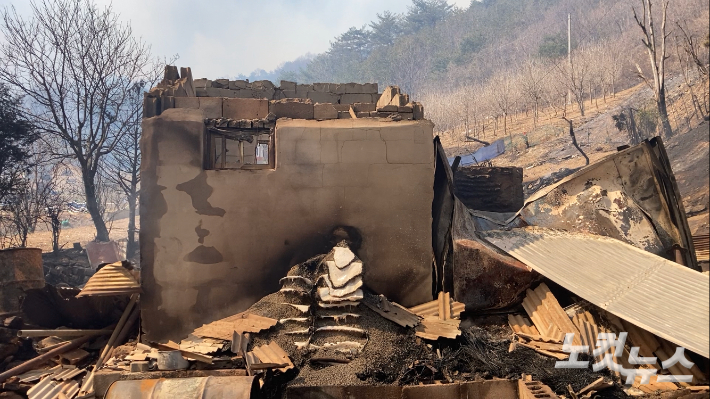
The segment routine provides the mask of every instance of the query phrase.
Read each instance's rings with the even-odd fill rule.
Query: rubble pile
[[[65,286],[70,287],[82,287],[94,273],[94,269],[90,265],[85,250],[80,248],[61,249],[58,253],[43,253],[42,256],[45,279],[46,283],[59,287]]]

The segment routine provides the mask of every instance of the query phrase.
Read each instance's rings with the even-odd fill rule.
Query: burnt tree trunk
[[[587,155],[586,154],[578,144],[576,138],[573,128],[573,126],[572,121],[566,118],[562,118],[567,121],[569,125],[569,133],[571,137],[572,141],[572,143],[585,159],[586,162],[584,166],[589,165],[590,161]]]
[[[96,171],[82,165],[82,174],[86,199],[86,206],[94,224],[96,229],[96,241],[106,242],[109,241],[109,233],[104,220],[103,219],[101,210],[99,205],[95,181]]]

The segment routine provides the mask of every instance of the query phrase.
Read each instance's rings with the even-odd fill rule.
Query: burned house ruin
[[[278,289],[278,282],[288,268],[332,247],[329,235],[338,226],[353,226],[363,238],[359,254],[369,266],[364,278],[367,286],[407,307],[430,300],[432,293],[431,203],[433,198],[434,170],[433,123],[423,119],[422,107],[394,88],[380,95],[376,84],[330,84],[298,85],[284,81],[279,88],[267,82],[240,82],[192,80],[188,69],[183,67],[181,80],[176,74],[167,77],[146,99],[146,118],[143,127],[143,151],[141,213],[142,282],[145,293],[142,300],[143,328],[147,340],[179,339],[201,324],[245,310],[261,297]]]

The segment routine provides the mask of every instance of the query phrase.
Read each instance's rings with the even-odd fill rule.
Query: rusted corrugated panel
[[[129,269],[124,268],[121,262],[117,262],[104,266],[89,279],[84,287],[77,297],[88,296],[115,295],[138,293],[142,292],[141,291],[140,285]]]
[[[28,390],[27,394],[29,399],[58,399],[62,393],[65,397],[69,399],[73,398],[79,391],[79,386],[77,382],[72,380],[63,382],[54,381],[48,376]]]
[[[710,280],[708,276],[614,239],[606,237],[539,228],[526,228],[507,231],[494,231],[478,233],[484,238],[499,248],[507,252],[548,278],[586,300],[646,330],[708,358],[709,354],[710,338],[710,305],[708,301],[710,294]]]
[[[695,249],[696,256],[698,261],[710,261],[710,235],[697,235],[692,237]]]
[[[243,312],[238,314],[206,324],[196,329],[193,334],[200,337],[206,337],[219,339],[227,341],[231,340],[235,331],[240,333],[245,332],[251,332],[256,333],[272,327],[277,324],[277,320],[252,314],[247,312]]]
[[[117,381],[112,384],[105,396],[106,399],[219,399],[223,398],[248,399],[258,397],[258,379],[246,376],[233,376],[219,377],[212,376],[208,377],[174,378]]]
[[[58,381],[66,381],[71,379],[85,372],[85,370],[80,368],[63,366],[64,368],[55,372],[52,376],[52,379]]]
[[[465,204],[467,208],[481,211],[500,212],[517,212],[524,205],[523,184],[523,169],[516,167],[489,167],[472,166],[468,167],[459,167],[453,175],[454,187],[454,192],[457,198]]]

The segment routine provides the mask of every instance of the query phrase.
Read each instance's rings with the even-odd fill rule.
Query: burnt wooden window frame
[[[275,128],[255,128],[249,129],[208,127],[204,136],[203,167],[206,170],[272,170],[276,168],[275,151]],[[264,164],[243,164],[244,156],[244,141],[251,143],[255,143],[253,154],[256,161],[256,152],[259,144],[268,144],[269,149],[268,154],[268,163]],[[236,140],[239,144],[241,165],[238,167],[228,167],[225,165],[226,157],[226,139]],[[213,143],[215,139],[222,139],[221,152],[221,161],[220,165],[216,165],[215,154]],[[259,139],[259,137],[267,134],[270,138],[267,140]]]

